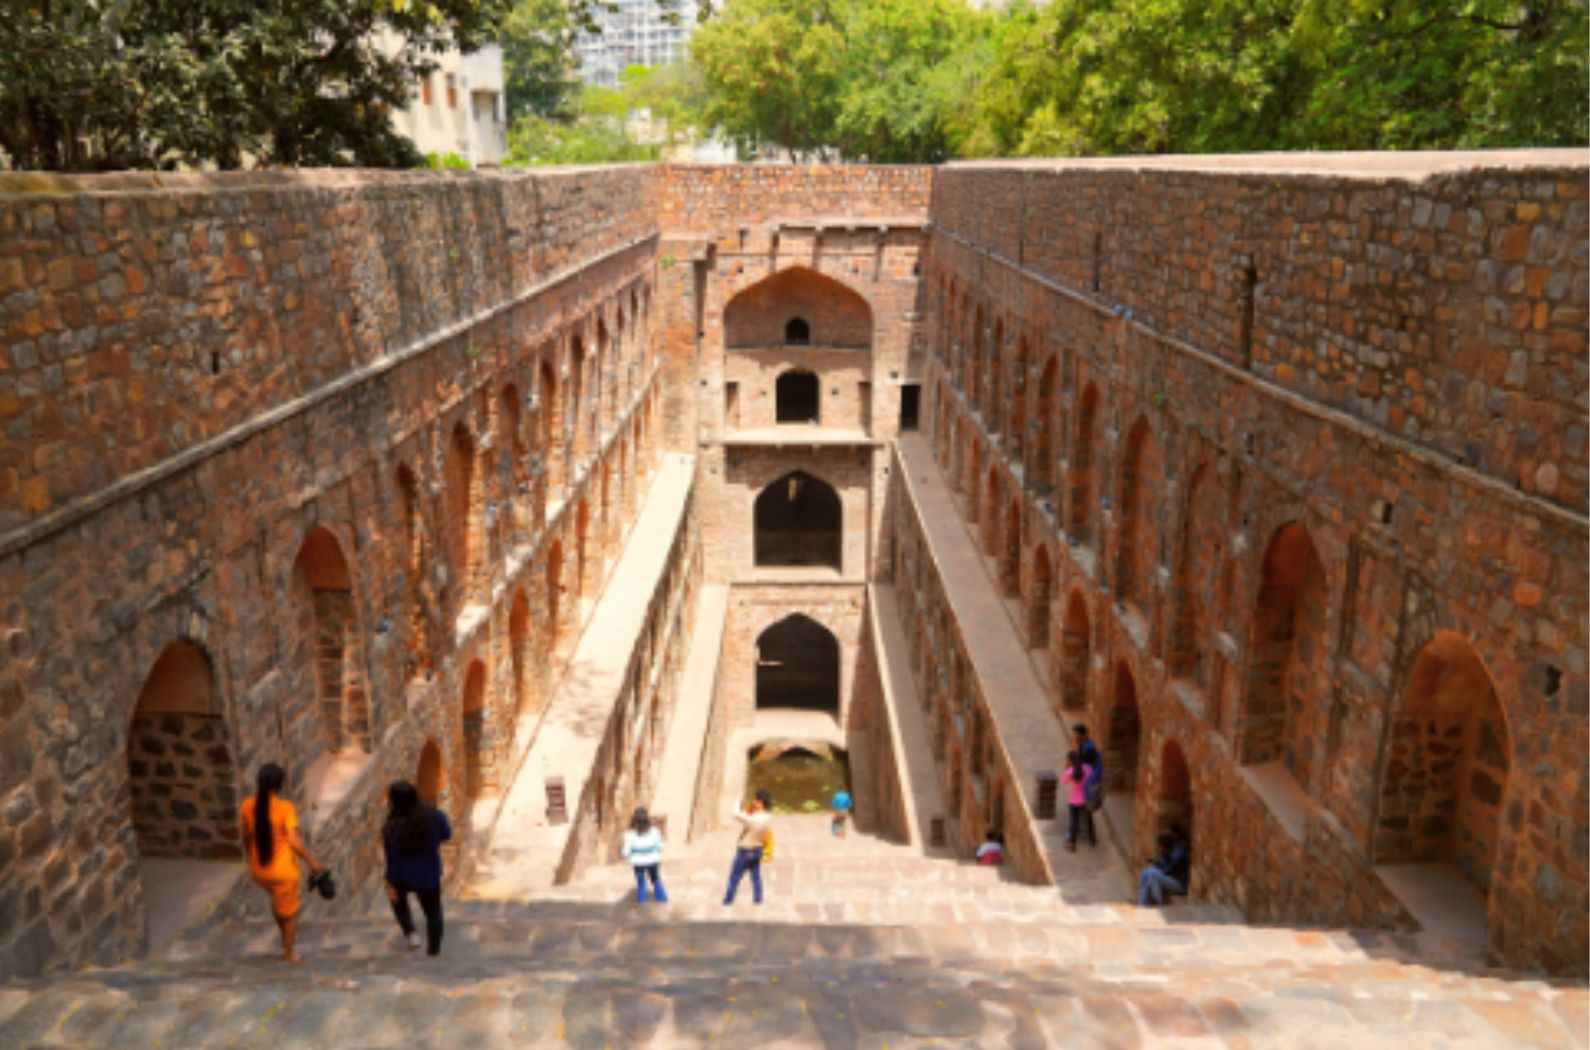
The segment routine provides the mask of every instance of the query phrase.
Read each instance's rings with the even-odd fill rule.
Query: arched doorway
[[[405,665],[409,678],[429,674],[433,661],[432,618],[434,611],[434,594],[431,582],[427,577],[426,539],[418,481],[407,464],[400,464],[396,475],[402,521],[404,602],[408,624],[408,657]]]
[[[1080,592],[1073,590],[1068,600],[1061,636],[1059,671],[1061,701],[1063,709],[1070,711],[1083,711],[1088,705],[1088,677],[1091,660],[1090,643],[1090,622],[1086,603]]]
[[[131,813],[140,856],[203,859],[235,858],[240,855],[236,826],[237,818],[236,776],[225,724],[214,694],[214,677],[208,654],[192,641],[175,640],[164,647],[154,662],[140,690],[129,727],[127,749]]]
[[[796,613],[789,616],[763,631],[756,641],[756,709],[789,708],[826,711],[838,717],[840,710],[840,651],[838,641],[828,629],[805,615]]]
[[[1149,612],[1153,570],[1158,560],[1157,530],[1155,526],[1162,489],[1158,449],[1146,419],[1140,416],[1129,433],[1121,465],[1117,572],[1117,592],[1121,600],[1145,616]]]
[[[1113,794],[1135,795],[1141,735],[1141,723],[1133,674],[1125,663],[1117,663],[1115,673],[1114,694],[1108,717],[1107,736],[1104,758],[1106,792]]]
[[[775,383],[776,422],[782,424],[796,423],[815,424],[820,421],[820,383],[817,375],[803,369],[792,369],[778,376]]]
[[[562,468],[562,406],[559,396],[556,369],[550,361],[543,360],[540,365],[537,401],[541,452],[546,473],[546,484],[549,491],[560,492],[563,483]]]
[[[1075,446],[1071,461],[1071,503],[1068,516],[1070,534],[1080,543],[1089,544],[1095,539],[1098,496],[1098,471],[1096,461],[1100,439],[1098,432],[1101,427],[1098,390],[1091,382],[1085,389],[1079,405]]]
[[[133,708],[126,739],[129,815],[136,845],[133,857],[141,883],[149,951],[158,951],[227,894],[235,882],[242,850],[238,829],[238,780],[229,735],[216,693],[213,669],[208,655],[198,644],[180,639],[165,645],[149,669]]]
[[[336,536],[319,525],[307,532],[294,561],[293,588],[299,608],[300,643],[306,660],[312,664],[317,710],[325,746],[330,753],[371,750],[370,710],[360,662],[360,632],[349,567]]]
[[[545,582],[547,601],[547,620],[550,645],[555,647],[560,640],[563,633],[562,610],[562,587],[561,583],[563,552],[561,541],[554,541],[548,551],[545,569]]]
[[[1313,784],[1314,745],[1326,735],[1321,714],[1327,694],[1324,665],[1327,659],[1325,575],[1306,527],[1294,521],[1277,529],[1266,549],[1250,640],[1248,671],[1240,728],[1240,761],[1245,764],[1279,761],[1305,791]]]
[[[1037,649],[1047,648],[1049,644],[1051,587],[1052,569],[1047,545],[1040,543],[1035,549],[1032,572],[1027,604],[1027,643],[1029,647]]]
[[[1449,864],[1482,893],[1490,891],[1513,753],[1506,719],[1492,679],[1478,654],[1460,633],[1446,632],[1437,635],[1422,648],[1413,663],[1392,720],[1381,782],[1374,848],[1376,863]]]
[[[825,482],[801,471],[794,471],[773,482],[758,495],[754,507],[754,561],[757,566],[828,566],[839,572],[842,568],[842,506],[837,492]]]
[[[1041,491],[1048,492],[1054,487],[1057,464],[1055,437],[1058,424],[1058,414],[1056,402],[1057,372],[1057,361],[1052,355],[1045,363],[1039,379],[1036,414],[1037,434],[1036,450],[1033,461],[1035,482]]]
[[[462,421],[455,427],[448,445],[444,462],[444,479],[448,512],[447,528],[452,540],[452,575],[458,602],[467,601],[473,590],[473,579],[478,551],[477,516],[480,502],[477,488],[475,440]]]
[[[463,691],[462,712],[466,791],[472,800],[494,786],[494,762],[491,754],[486,697],[486,671],[482,661],[476,660],[469,665]]]
[[[444,771],[440,746],[434,739],[427,739],[422,748],[416,772],[415,785],[420,798],[426,805],[438,806],[442,800],[445,788]]]
[[[520,589],[515,592],[509,615],[509,652],[516,717],[522,716],[532,709],[532,685],[529,680],[530,672],[530,663],[528,651],[529,603],[524,591]]]
[[[999,577],[1003,594],[1008,598],[1020,598],[1020,582],[1022,510],[1020,498],[1013,496],[1008,503],[1004,521],[1004,540],[999,562]]]
[[[1178,741],[1168,739],[1162,747],[1158,796],[1156,802],[1156,833],[1178,828],[1188,837],[1189,842],[1193,842],[1194,814],[1190,775],[1184,753]]]

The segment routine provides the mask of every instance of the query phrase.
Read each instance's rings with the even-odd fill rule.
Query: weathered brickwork
[[[1483,895],[1489,952],[1508,964],[1582,972],[1587,951],[1586,644],[1586,195],[1582,160],[1557,154],[1547,161],[1414,159],[1375,175],[1312,170],[1242,173],[1110,170],[1111,164],[947,169],[936,176],[928,276],[935,330],[928,406],[936,455],[971,507],[987,551],[1016,566],[1037,661],[1050,669],[1057,713],[1091,723],[1105,750],[1111,789],[1130,800],[1118,822],[1140,856],[1170,818],[1195,828],[1194,894],[1238,903],[1256,919],[1408,923],[1376,864],[1447,862]]]
[[[29,974],[133,955],[147,942],[140,858],[238,856],[234,811],[262,761],[283,761],[315,848],[337,868],[349,911],[375,900],[384,786],[407,777],[455,817],[454,877],[472,864],[475,803],[507,788],[603,593],[647,609],[607,721],[588,726],[595,758],[572,792],[561,876],[610,857],[629,807],[652,800],[701,586],[726,587],[729,609],[693,810],[669,816],[699,832],[721,818],[730,742],[757,725],[758,694],[830,711],[851,746],[864,807],[887,832],[906,834],[892,717],[924,720],[954,849],[999,826],[1019,877],[1049,878],[1020,726],[1089,723],[1107,758],[1106,828],[1137,863],[1171,821],[1193,834],[1193,896],[1233,903],[1257,920],[1414,927],[1386,869],[1410,866],[1471,895],[1498,963],[1580,973],[1590,952],[1590,803],[1583,758],[1590,745],[1586,181],[1583,157],[1545,154],[959,165],[943,169],[664,166],[477,175],[348,173],[0,178],[0,975]],[[922,427],[1046,691],[1012,719],[928,550],[928,530],[893,448],[909,386],[918,386]],[[695,478],[657,586],[629,594],[612,570],[665,449],[695,455]],[[866,586],[893,580],[922,709],[885,711]],[[221,913],[259,912],[259,894],[240,882]]]
[[[282,761],[312,840],[358,902],[379,872],[378,824],[387,782],[419,777],[453,813],[467,851],[471,799],[500,785],[519,715],[539,710],[654,465],[656,373],[647,338],[656,268],[651,171],[461,179],[422,176],[334,175],[86,179],[44,183],[19,175],[0,185],[0,326],[5,342],[0,557],[0,633],[4,639],[0,793],[12,819],[0,833],[0,940],[8,973],[128,956],[145,937],[140,856],[237,853],[231,808],[264,760]],[[149,751],[196,746],[204,728],[152,735],[175,711],[218,731],[199,765],[166,768]],[[222,909],[259,908],[258,895],[241,886]],[[191,647],[197,660],[167,660],[169,647]]]

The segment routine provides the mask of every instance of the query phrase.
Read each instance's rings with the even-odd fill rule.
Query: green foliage
[[[542,166],[653,161],[661,154],[658,146],[636,142],[626,134],[621,120],[586,114],[568,122],[527,115],[514,123],[509,133],[509,151],[504,163],[508,166]]]
[[[787,150],[798,159],[866,159],[879,162],[940,160],[950,153],[952,131],[979,65],[983,20],[960,0],[870,0],[856,5],[827,0],[729,0],[719,14],[696,31],[691,48],[704,79],[706,98],[700,109],[707,124],[717,127],[749,157],[770,146]]]
[[[566,0],[516,0],[503,25],[502,40],[507,107],[510,123],[527,114],[548,118],[572,118],[579,93],[574,50],[576,17]]]
[[[329,165],[411,166],[421,160],[411,143],[392,129],[388,113],[407,104],[419,76],[434,69],[434,55],[451,47],[470,50],[493,38],[510,0],[13,0],[0,23],[0,146],[14,167],[57,170],[137,168]],[[384,29],[407,41],[396,54],[386,54],[376,42]]]
[[[424,167],[433,170],[471,170],[472,166],[467,159],[456,153],[439,153],[434,151],[424,155]]]
[[[979,90],[976,118],[962,148],[975,155],[1209,152],[1291,149],[1404,149],[1578,144],[1590,139],[1585,6],[1580,0],[1460,0],[1437,5],[1410,0],[1057,0],[1045,7],[1015,9],[1000,27],[997,54]]]

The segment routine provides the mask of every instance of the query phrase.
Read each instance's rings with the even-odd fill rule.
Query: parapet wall
[[[1587,364],[1586,239],[1589,192],[1580,150],[1509,153],[1300,156],[949,166],[935,176],[932,219],[941,238],[998,253],[1027,272],[1126,311],[1165,338],[1186,343],[1319,404],[1331,406],[1512,487],[1581,514],[1587,499]],[[1053,329],[1043,337],[1056,345],[1099,339],[1094,332]]]
[[[654,233],[656,169],[610,168],[485,176],[437,173],[317,172],[236,175],[0,176],[0,409],[0,536],[303,397],[336,380],[399,358],[458,325],[468,325],[558,275]]]
[[[672,165],[661,168],[657,213],[658,227],[671,233],[713,233],[723,236],[782,220],[829,220],[894,218],[919,223],[926,219],[935,177],[934,169],[915,166]]]

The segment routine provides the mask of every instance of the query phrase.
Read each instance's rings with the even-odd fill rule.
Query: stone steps
[[[1464,971],[1405,937],[1191,925],[1052,927],[1050,937],[1027,941],[1025,926],[991,944],[959,924],[916,929],[750,923],[683,923],[627,918],[607,921],[498,919],[453,923],[440,959],[400,949],[390,928],[366,922],[312,924],[305,931],[309,962],[289,968],[271,958],[269,924],[259,924],[264,945],[190,960],[166,959],[0,989],[0,1047],[468,1046],[910,1046],[938,1038],[962,1046],[1155,1045],[1177,1040],[1207,1045],[1584,1046],[1585,989]]]

